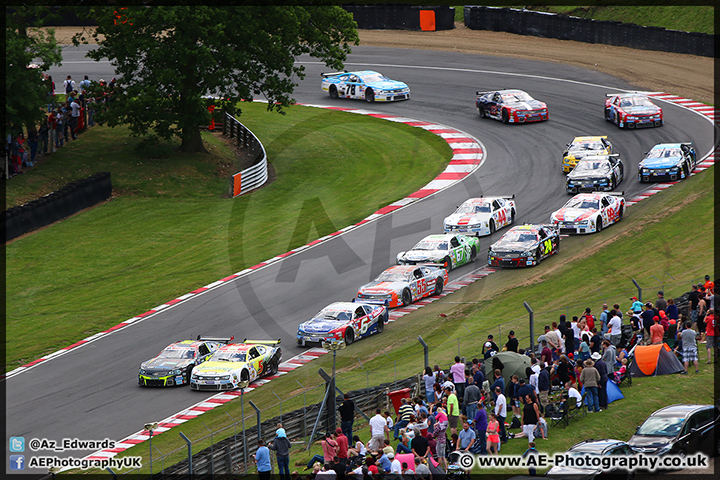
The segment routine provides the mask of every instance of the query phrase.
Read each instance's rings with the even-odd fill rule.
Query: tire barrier
[[[714,35],[695,32],[686,32],[650,26],[645,27],[630,23],[594,20],[558,14],[506,8],[478,6],[464,6],[464,22],[469,29],[480,30],[502,31],[516,34],[575,41],[628,47],[638,49],[687,54],[710,57],[714,56]]]
[[[455,8],[447,6],[421,6],[399,5],[343,5],[342,8],[351,13],[359,29],[392,29],[429,31],[454,29]]]
[[[5,242],[9,241],[24,234],[46,226],[105,200],[111,196],[112,190],[111,176],[109,172],[100,172],[90,177],[73,182],[45,196],[22,205],[10,208],[4,212],[5,224]]]
[[[248,150],[253,159],[252,165],[238,173],[234,174],[230,180],[230,197],[237,197],[263,185],[268,180],[268,175],[267,156],[263,145],[252,132],[243,125],[233,116],[225,112],[225,119],[222,125],[223,134],[231,139],[235,138],[238,146]]]

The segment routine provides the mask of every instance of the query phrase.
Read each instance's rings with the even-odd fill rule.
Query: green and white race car
[[[480,248],[480,242],[477,237],[457,234],[435,234],[426,237],[415,245],[410,251],[404,252],[400,252],[397,256],[397,264],[402,265],[410,265],[430,263],[441,264],[448,270],[467,263],[474,262],[477,254]]]

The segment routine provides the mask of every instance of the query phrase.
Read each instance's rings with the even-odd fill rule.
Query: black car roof
[[[707,409],[715,408],[711,405],[682,404],[677,404],[665,407],[664,407],[654,412],[651,416],[680,416],[684,417],[696,412]]]
[[[618,440],[612,439],[608,439],[594,440],[590,439],[578,443],[572,446],[567,452],[582,452],[586,451],[596,453],[600,450],[604,452],[606,450],[611,447],[622,445],[626,444],[626,442]]]

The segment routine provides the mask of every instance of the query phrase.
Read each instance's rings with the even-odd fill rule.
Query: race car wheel
[[[502,122],[506,124],[509,122],[509,115],[506,109],[503,109],[502,112]]]
[[[542,260],[543,256],[543,250],[542,246],[540,246],[537,251],[536,254],[536,266],[540,264]]]
[[[345,330],[345,341],[346,345],[351,345],[354,341],[354,332],[351,327]]]
[[[686,177],[690,175],[690,173],[691,173],[689,168],[687,162],[683,164],[683,169]]]
[[[470,258],[470,262],[474,262],[476,260],[477,252],[475,247],[472,247],[471,250]]]
[[[380,316],[382,317],[378,318],[378,321],[376,329],[376,333],[382,333],[384,329],[385,321],[385,320],[384,316]]]
[[[612,122],[612,119],[610,114],[610,110],[606,108],[604,111],[605,120],[609,122]]]
[[[515,222],[515,218],[516,214],[514,207],[512,210],[511,208],[510,223],[511,224],[513,224]]]
[[[635,123],[626,122],[626,127],[629,129],[634,129],[636,125]]]
[[[241,373],[241,381],[249,381],[250,379],[248,370],[243,370]]]
[[[272,376],[278,373],[278,365],[277,361],[273,360],[271,360],[268,365],[268,375]]]
[[[625,209],[624,205],[622,205],[618,214],[617,222],[621,221],[623,217]]]
[[[596,222],[596,232],[601,232],[603,228],[603,222],[601,218],[598,218]]]
[[[490,220],[489,226],[489,230],[491,235],[495,233],[496,229],[496,228],[494,220]]]
[[[444,284],[442,279],[438,278],[436,281],[434,295],[439,295],[443,292]]]
[[[402,297],[402,306],[406,306],[410,304],[412,300],[412,298],[409,290],[405,289],[407,290],[403,290]]]
[[[334,85],[329,87],[329,96],[333,99],[337,99],[339,96],[337,90],[337,89]]]
[[[191,378],[191,376],[194,366],[192,366],[192,365],[188,367],[186,377],[186,381],[189,385]]]
[[[487,115],[486,111],[484,107],[480,106],[481,107],[478,107],[479,116],[482,118],[486,118],[487,116]]]
[[[449,256],[445,256],[447,257],[444,257],[443,262],[444,267],[446,268],[448,272],[452,269],[452,264],[451,260]]]
[[[374,93],[371,89],[367,89],[365,92],[365,100],[369,103],[371,103],[375,101]]]

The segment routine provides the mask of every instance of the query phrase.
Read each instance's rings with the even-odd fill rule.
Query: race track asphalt
[[[40,438],[121,439],[141,429],[144,422],[161,420],[211,395],[184,388],[144,389],[137,387],[137,367],[172,341],[204,335],[281,339],[286,360],[304,349],[295,345],[296,326],[331,301],[352,299],[357,288],[394,262],[396,253],[407,249],[423,236],[441,231],[443,218],[469,196],[516,194],[519,222],[543,222],[567,200],[560,163],[562,148],[577,135],[607,134],[625,162],[626,175],[620,187],[628,198],[648,187],[637,182],[637,164],[653,144],[670,141],[694,141],[700,157],[712,150],[713,126],[708,120],[686,109],[658,101],[665,111],[665,127],[630,131],[620,130],[603,119],[604,93],[631,87],[621,80],[602,73],[557,64],[444,52],[355,46],[345,69],[373,69],[411,85],[412,100],[387,104],[331,99],[320,90],[320,73],[329,70],[312,59],[303,59],[308,75],[294,93],[299,103],[361,108],[444,124],[477,137],[486,146],[486,162],[477,172],[451,188],[331,240],[162,311],[117,332],[38,365],[7,380],[7,435]],[[474,104],[475,91],[519,87],[549,105],[549,122],[513,126],[479,117]],[[59,86],[68,73],[78,82],[84,74],[109,81],[113,74],[108,62],[97,63],[81,58],[85,49],[65,48],[65,63],[50,72]],[[475,263],[451,272],[451,280],[484,264],[486,248],[503,234],[502,230],[489,239],[482,239],[482,252]],[[60,456],[82,457],[93,451],[56,453]],[[401,319],[388,328],[402,327]]]

